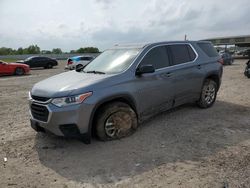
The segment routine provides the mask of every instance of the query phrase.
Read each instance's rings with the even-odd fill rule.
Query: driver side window
[[[145,65],[153,65],[154,68],[157,69],[168,67],[170,65],[166,47],[164,46],[158,46],[160,47],[156,47],[150,50],[143,59],[140,64],[140,66]]]

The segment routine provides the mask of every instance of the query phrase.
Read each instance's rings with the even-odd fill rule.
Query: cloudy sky
[[[22,47],[26,47],[31,44],[36,44],[43,49],[62,48],[63,51],[67,51],[81,47],[88,46],[96,46],[102,50],[118,43],[131,43],[166,40],[183,40],[186,33],[189,40],[195,40],[213,37],[224,36],[245,35],[250,34],[250,15],[249,17],[250,4],[249,0],[208,0],[204,1],[198,0],[101,0],[0,0],[0,46],[15,48]]]

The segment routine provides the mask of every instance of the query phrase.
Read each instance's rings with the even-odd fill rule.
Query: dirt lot
[[[137,132],[131,136],[121,140],[103,143],[94,139],[90,145],[86,145],[76,140],[65,139],[41,133],[35,133],[30,127],[27,100],[27,95],[33,84],[52,75],[62,72],[65,62],[60,62],[60,67],[49,70],[32,70],[30,76],[16,77],[0,77],[0,187],[81,187],[193,187],[250,187],[250,80],[243,76],[243,71],[246,60],[238,60],[231,66],[226,66],[224,70],[223,81],[216,104],[210,109],[202,110],[193,105],[187,105],[159,115],[140,126]],[[6,156],[7,161],[3,161]]]

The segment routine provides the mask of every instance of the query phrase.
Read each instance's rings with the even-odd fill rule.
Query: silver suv
[[[37,131],[48,131],[60,136],[73,137],[77,137],[89,144],[92,135],[96,135],[99,139],[104,141],[122,138],[129,135],[135,131],[139,123],[158,113],[183,104],[193,102],[197,103],[200,108],[207,108],[212,106],[216,99],[216,95],[221,83],[222,69],[220,57],[214,48],[211,43],[198,41],[180,41],[178,42],[162,42],[139,45],[119,45],[105,51],[84,68],[76,71],[71,71],[54,76],[35,84],[30,93],[29,98],[30,104],[31,126]]]

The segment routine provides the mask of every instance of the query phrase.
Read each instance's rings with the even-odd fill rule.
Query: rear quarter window
[[[212,45],[211,43],[199,43],[197,44],[206,55],[210,57],[215,57],[219,56],[216,50]]]

